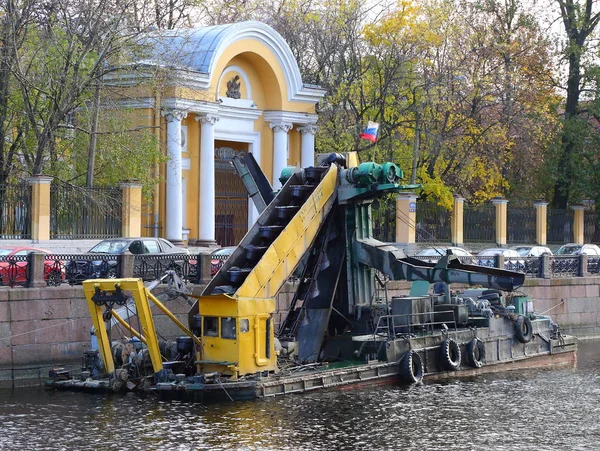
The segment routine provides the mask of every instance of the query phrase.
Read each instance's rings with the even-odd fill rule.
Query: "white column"
[[[288,133],[292,127],[292,123],[282,122],[278,122],[276,123],[270,123],[270,127],[273,131],[274,135],[273,160],[273,178],[272,183],[273,189],[278,189],[282,186],[279,180],[282,170],[287,167],[288,153]]]
[[[315,165],[315,135],[318,129],[317,125],[311,124],[304,126],[296,128],[301,134],[301,159],[300,163],[302,168],[310,167]]]
[[[166,204],[165,235],[166,239],[175,242],[182,242],[183,212],[182,176],[181,159],[181,122],[183,118],[187,116],[187,112],[181,110],[169,109],[161,112],[167,121],[167,148],[168,160],[166,164]]]
[[[196,118],[201,124],[200,155],[200,191],[199,226],[199,234],[198,239],[200,244],[211,245],[215,243],[215,162],[214,133],[215,125],[219,118],[218,116],[211,114],[197,115]]]
[[[250,230],[257,220],[259,216],[258,211],[252,200],[248,197],[248,230]],[[249,143],[248,151],[253,154],[255,160],[258,166],[261,167],[261,152],[259,143],[255,144],[256,143]]]

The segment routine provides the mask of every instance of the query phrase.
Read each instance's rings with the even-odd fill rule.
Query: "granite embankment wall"
[[[0,387],[5,387],[36,384],[46,377],[50,368],[63,365],[77,367],[84,351],[90,349],[90,332],[91,322],[88,309],[81,286],[63,286],[39,288],[0,288]],[[558,279],[528,279],[521,291],[533,298],[536,311],[551,315],[564,331],[580,337],[600,336],[600,277],[578,277]],[[166,337],[172,338],[182,334],[164,315],[156,313],[156,326]],[[181,297],[166,302],[167,306],[186,323],[189,306]],[[278,297],[278,305],[282,312],[291,300],[295,286],[289,283]],[[409,284],[405,282],[389,282],[388,287],[388,296],[408,294]],[[278,313],[275,318],[276,325],[282,320],[283,313]],[[193,292],[200,293],[203,287],[195,286]]]

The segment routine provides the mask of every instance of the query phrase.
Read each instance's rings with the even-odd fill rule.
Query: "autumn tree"
[[[113,110],[110,116],[101,112],[100,119],[106,118],[99,127],[93,127],[91,119],[97,109],[91,107],[97,87],[105,88],[104,79],[135,53],[139,31],[129,26],[124,14],[115,16],[114,11],[122,11],[131,6],[131,2],[124,0],[100,0],[93,2],[74,0],[54,0],[42,3],[12,0],[1,10],[2,42],[11,44],[1,46],[0,95],[0,132],[5,139],[0,140],[0,157],[4,162],[2,169],[5,180],[9,170],[16,175],[45,174],[76,183],[86,179],[89,143],[92,137],[97,138],[99,148],[111,153],[113,163],[128,155],[130,164],[120,164],[119,168],[128,170],[120,178],[149,178],[146,170],[131,159],[132,153],[142,160],[158,158],[156,146],[150,133],[135,127],[135,119],[124,109],[120,111],[118,121]],[[118,171],[106,166],[104,180],[113,180]],[[110,104],[108,95],[103,99],[102,108],[107,112]],[[103,167],[99,165],[98,172],[102,173]]]

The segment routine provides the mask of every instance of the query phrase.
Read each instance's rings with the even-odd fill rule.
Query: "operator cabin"
[[[142,208],[142,235],[160,236],[176,243],[188,241],[190,245],[222,246],[237,244],[258,215],[230,161],[235,154],[251,152],[276,190],[281,186],[278,180],[281,170],[287,166],[310,166],[314,164],[314,141],[317,119],[315,106],[325,93],[321,88],[303,84],[297,64],[287,44],[275,30],[261,22],[249,21],[239,23],[198,28],[160,31],[147,36],[154,55],[138,62],[147,69],[113,77],[110,84],[120,86],[124,106],[134,110],[141,125],[155,128],[168,158],[167,163],[155,168],[164,180],[151,204]]]

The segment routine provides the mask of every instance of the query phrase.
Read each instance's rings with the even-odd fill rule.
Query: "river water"
[[[600,450],[600,341],[580,342],[578,368],[531,369],[440,383],[436,382],[406,388],[387,386],[349,390],[326,391],[257,401],[208,405],[140,399],[133,395],[108,397],[77,393],[52,392],[41,388],[0,390],[0,450],[312,450]]]

